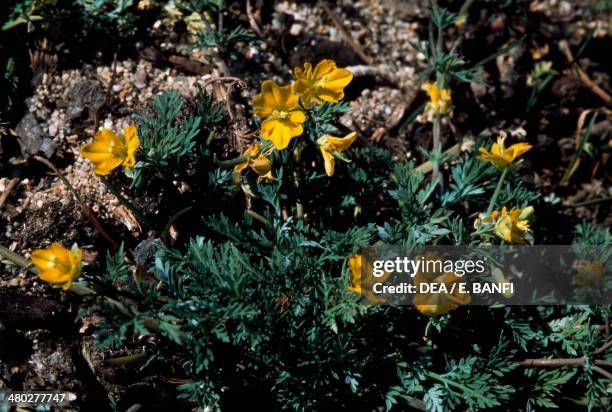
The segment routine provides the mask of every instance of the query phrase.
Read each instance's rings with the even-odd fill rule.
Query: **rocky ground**
[[[340,121],[364,137],[394,150],[398,159],[422,160],[415,147],[430,138],[416,122],[402,128],[409,114],[425,101],[418,93],[418,73],[425,59],[409,44],[424,39],[428,2],[389,0],[343,0],[328,8],[311,3],[277,1],[266,20],[260,15],[253,28],[265,36],[242,51],[242,58],[233,66],[225,67],[213,50],[191,49],[189,33],[178,37],[168,32],[163,43],[136,46],[137,53],[101,63],[82,62],[81,67],[61,67],[42,73],[25,105],[27,109],[14,129],[13,143],[3,150],[10,166],[0,179],[0,242],[28,258],[32,248],[44,247],[60,238],[65,245],[76,241],[86,251],[85,262],[93,260],[94,245],[105,244],[82,211],[67,185],[50,168],[34,159],[37,154],[49,158],[94,213],[119,241],[142,232],[132,213],[121,205],[92,172],[91,164],[80,155],[79,147],[92,138],[96,126],[118,131],[135,121],[134,114],[147,112],[153,96],[162,91],[175,90],[187,97],[194,97],[198,85],[223,98],[238,113],[244,112],[245,105],[254,95],[263,77],[289,81],[292,68],[306,60],[316,61],[322,57],[334,56],[339,65],[352,67],[357,77],[347,96],[353,110]],[[33,275],[9,266],[0,273],[0,385],[33,390],[61,388],[83,398],[74,405],[90,405],[101,399],[107,403],[106,393],[146,393],[161,389],[156,382],[139,382],[100,362],[105,355],[97,352],[88,327],[95,319],[74,322],[79,308],[75,298],[42,285]],[[544,14],[555,31],[574,36],[568,39],[573,46],[591,30],[595,39],[610,37],[610,21],[589,13],[590,8],[565,1],[532,1],[529,12]],[[573,106],[570,113],[556,113],[569,126],[555,134],[545,134],[553,128],[517,123],[510,117],[495,119],[499,129],[525,133],[539,130],[549,153],[571,152],[576,114],[582,107]],[[612,195],[609,181],[589,180],[577,183],[572,193],[560,194],[559,201],[571,203]],[[589,106],[584,101],[597,102],[597,97],[579,87],[571,70],[553,85],[553,94],[577,101],[577,106]],[[515,73],[532,45],[528,44],[496,62],[500,77],[499,87],[511,94],[515,79],[503,73]],[[464,97],[471,115],[487,108],[490,89],[474,86],[459,93],[455,104],[460,107]],[[600,60],[585,61],[595,83],[609,86],[609,74]],[[457,129],[470,133],[480,129],[468,112],[460,109],[453,121]],[[247,83],[236,91],[209,81],[221,76],[234,76]],[[601,217],[606,204],[598,210],[579,208],[568,211],[576,219]],[[547,196],[558,195],[554,192],[546,193],[547,174],[559,171],[536,167],[535,182],[540,181]],[[253,127],[247,118],[228,138],[238,140]],[[488,23],[503,30],[505,16],[499,15]],[[610,121],[602,119],[597,127],[600,133],[610,130]],[[162,33],[168,21],[162,21],[154,28]],[[556,50],[558,38],[549,43]],[[610,224],[610,214],[603,220]],[[484,113],[488,118],[496,113]]]

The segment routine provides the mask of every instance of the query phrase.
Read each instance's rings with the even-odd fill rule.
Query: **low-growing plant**
[[[138,125],[128,127],[121,136],[105,129],[81,150],[101,176],[116,173],[121,166],[138,190],[157,191],[159,179],[170,181],[196,176],[202,192],[191,198],[198,213],[190,228],[197,235],[175,245],[159,241],[154,259],[134,265],[125,247],[107,253],[105,263],[81,269],[81,250],[76,246],[69,250],[57,244],[34,252],[32,260],[41,279],[84,294],[82,317],[96,312],[101,320],[95,327],[100,346],[130,351],[147,360],[139,367],[142,374],[165,368],[179,379],[178,395],[203,410],[231,409],[244,399],[266,408],[300,410],[360,409],[479,410],[529,410],[584,405],[591,409],[609,409],[611,350],[608,334],[610,306],[468,306],[469,301],[446,295],[434,301],[426,296],[415,306],[372,305],[362,302],[361,249],[375,245],[502,245],[538,243],[538,194],[519,169],[532,146],[524,142],[506,143],[506,136],[483,136],[476,141],[478,151],[456,155],[446,176],[439,161],[430,177],[412,162],[395,162],[392,155],[338,124],[337,117],[350,109],[342,100],[353,75],[329,58],[314,64],[307,63],[294,69],[295,80],[286,86],[267,79],[251,103],[258,137],[231,153],[215,145],[216,130],[224,121],[223,107],[202,91],[193,110],[186,110],[184,99],[172,91],[155,97],[152,112],[138,116]],[[434,135],[454,108],[447,80],[474,81],[475,71],[459,60],[454,48],[449,53],[434,45],[457,17],[441,9],[433,9],[427,74],[436,73],[436,83],[425,84]],[[585,223],[577,226],[573,242],[578,245],[610,245],[610,232]],[[439,141],[435,141],[430,159],[440,159]],[[3,256],[23,266],[23,261],[3,250]],[[598,281],[581,274],[579,282]]]

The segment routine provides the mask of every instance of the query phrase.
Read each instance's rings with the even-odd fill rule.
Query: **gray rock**
[[[134,78],[134,86],[138,89],[144,89],[147,85],[148,80],[147,78],[147,74],[144,70],[140,69],[135,73]]]
[[[103,104],[105,95],[105,91],[99,82],[90,80],[84,80],[75,84],[70,90],[68,94],[70,100],[67,102],[67,114],[70,120],[80,117],[87,114],[90,119],[92,119],[97,111]]]
[[[51,139],[46,137],[42,139],[42,143],[39,149],[39,151],[43,153],[46,158],[51,158],[54,154],[56,151],[58,146],[56,142],[55,142]]]
[[[21,120],[15,129],[23,156],[27,159],[33,155],[41,152],[48,158],[52,157],[57,149],[57,144],[50,139],[44,136],[44,133],[36,118],[32,113],[27,113]]]
[[[144,240],[137,245],[133,253],[134,259],[138,267],[142,269],[147,270],[153,266],[155,262],[155,256],[157,252],[163,245],[159,238],[154,240]]]

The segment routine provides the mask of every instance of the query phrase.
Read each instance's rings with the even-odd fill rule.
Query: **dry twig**
[[[104,99],[100,105],[97,109],[94,115],[94,126],[93,131],[94,135],[96,134],[99,124],[100,117],[102,109],[107,105],[111,94],[113,85],[114,85],[117,72],[117,56],[119,51],[119,47],[113,56],[112,72],[104,97]]]
[[[37,154],[34,159],[44,164],[54,172],[72,194],[75,199],[80,206],[83,213],[85,215],[95,228],[111,245],[115,250],[119,247],[118,243],[111,237],[101,225],[93,212],[81,198],[77,191],[59,170],[56,166],[47,159]]]
[[[0,197],[0,209],[4,207],[4,206],[8,200],[12,192],[17,186],[19,182],[19,178],[12,178],[8,183],[4,191]]]
[[[351,35],[346,29],[343,24],[339,21],[337,17],[324,1],[319,0],[318,4],[331,19],[333,24],[337,28],[344,39],[353,49],[363,62],[369,65],[373,64],[372,60],[367,56],[361,47],[358,42],[355,41]]]
[[[575,67],[579,77],[583,84],[590,90],[595,94],[601,98],[608,107],[612,104],[612,96],[603,89],[593,82],[585,72],[581,68],[578,62],[574,60],[574,57],[567,40],[562,40],[559,44],[562,51],[565,55],[569,63]]]
[[[259,26],[252,9],[251,1],[250,0],[246,0],[246,5],[245,5],[247,17],[248,17],[250,27],[258,36],[263,38],[264,34],[262,30]]]
[[[580,358],[563,358],[541,359],[526,359],[517,363],[521,366],[528,367],[551,367],[574,366],[585,366],[587,363],[587,358],[582,357]],[[601,360],[594,360],[591,365],[591,369],[608,379],[612,379],[612,374],[600,366],[612,366],[612,362]],[[592,352],[592,355],[597,355],[603,353],[612,346],[612,338],[599,348]]]

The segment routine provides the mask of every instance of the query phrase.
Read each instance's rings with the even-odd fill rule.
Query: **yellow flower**
[[[192,12],[189,16],[186,16],[183,20],[187,27],[187,30],[192,34],[197,34],[201,32],[206,29],[206,24],[203,20],[202,15],[196,12]]]
[[[261,126],[261,135],[263,139],[272,141],[276,149],[283,149],[287,147],[291,139],[302,134],[303,130],[302,123],[307,119],[299,104],[299,97],[293,93],[290,86],[281,87],[273,81],[268,80],[263,82],[261,87],[262,91],[253,100],[255,114],[260,117],[265,118]]]
[[[527,219],[532,215],[534,210],[533,207],[530,206],[523,209],[512,208],[509,212],[506,207],[503,207],[501,212],[497,211],[492,212],[490,216],[486,217],[482,220],[486,223],[494,223],[495,227],[495,233],[502,239],[511,244],[526,244],[525,237],[530,231],[529,223]]]
[[[361,286],[362,268],[362,255],[358,254],[354,254],[349,257],[348,263],[351,273],[351,283],[348,289],[350,291],[360,294],[362,290]]]
[[[426,91],[429,96],[430,100],[425,107],[426,110],[432,110],[434,114],[438,114],[443,115],[448,113],[452,111],[453,107],[450,89],[439,89],[436,83],[426,83],[421,86],[422,90]]]
[[[374,283],[384,283],[389,278],[390,274],[386,273],[376,279],[372,274],[372,270],[370,262],[365,262],[369,265],[365,269],[365,277],[362,276],[363,270],[362,271],[363,257],[359,254],[353,254],[348,258],[348,263],[351,273],[351,281],[348,290],[355,293],[360,294],[367,298],[370,303],[383,303],[385,298],[374,293],[372,289]],[[362,282],[365,289],[362,288]]]
[[[81,270],[82,251],[76,245],[70,250],[63,247],[57,243],[53,243],[49,248],[45,249],[36,250],[32,252],[32,263],[38,268],[40,279],[46,282],[61,285],[65,290],[69,289],[73,281],[79,277]]]
[[[496,143],[493,144],[490,152],[481,146],[478,151],[482,153],[477,159],[490,162],[499,169],[504,169],[509,166],[521,155],[530,150],[532,146],[526,143],[520,143],[514,144],[507,148],[504,145],[505,137],[499,136]]]
[[[317,141],[318,144],[324,159],[324,165],[326,173],[329,177],[333,175],[335,167],[335,157],[347,162],[351,161],[340,154],[349,148],[355,140],[357,136],[355,132],[351,132],[343,138],[334,137],[329,135],[322,135]]]
[[[438,316],[449,312],[457,308],[461,305],[468,305],[471,301],[471,296],[466,293],[459,293],[459,287],[452,293],[443,292],[437,293],[417,293],[412,301],[418,311],[427,316]],[[453,284],[461,279],[452,272],[441,273],[420,271],[414,276],[413,281],[418,291],[421,283],[433,283],[439,285],[444,284],[446,288],[450,291]],[[432,254],[427,254],[426,260],[431,261],[437,260],[440,258]]]
[[[247,158],[244,162],[240,163],[233,168],[236,174],[241,174],[243,170],[249,167],[260,176],[258,178],[270,181],[274,179],[271,173],[272,165],[268,157],[261,154],[261,148],[260,144],[256,143],[244,149],[242,155]]]
[[[454,25],[458,28],[460,28],[464,26],[467,20],[467,14],[459,14],[456,19],[455,18]]]
[[[602,261],[592,261],[580,260],[574,263],[574,267],[577,272],[572,278],[572,283],[574,284],[592,287],[601,286],[604,278],[604,266]]]
[[[344,88],[352,81],[353,75],[349,70],[338,68],[333,60],[325,59],[318,63],[313,71],[311,63],[305,62],[304,69],[297,67],[293,70],[297,79],[293,84],[293,91],[301,97],[303,104],[306,109],[310,108],[312,104],[319,104],[323,101],[336,103],[343,99],[344,95]]]
[[[140,144],[138,137],[136,125],[128,126],[124,131],[123,136],[118,136],[110,130],[102,129],[96,134],[93,142],[85,145],[81,148],[82,155],[93,163],[95,173],[99,175],[108,175],[111,171],[120,166],[128,168],[132,168],[136,165],[135,156]]]

